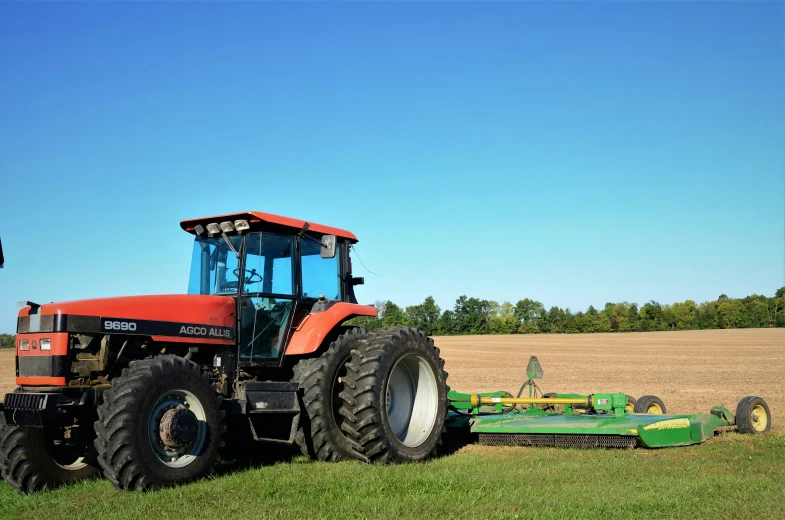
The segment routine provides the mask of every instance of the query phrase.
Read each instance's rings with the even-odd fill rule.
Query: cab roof
[[[251,230],[266,230],[286,228],[291,232],[302,230],[307,223],[309,232],[325,235],[335,235],[354,242],[359,241],[353,233],[342,229],[293,218],[255,211],[248,211],[239,213],[199,218],[180,221],[181,229],[195,235],[195,226],[200,224],[204,226],[210,223],[219,223],[225,221],[248,220]]]

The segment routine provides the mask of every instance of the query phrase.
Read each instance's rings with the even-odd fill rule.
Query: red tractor
[[[308,456],[321,460],[359,459],[370,462],[425,460],[433,454],[440,443],[447,412],[447,388],[443,362],[432,340],[416,329],[396,326],[371,332],[343,324],[353,317],[378,315],[375,307],[357,304],[353,288],[364,281],[351,274],[350,248],[358,239],[349,231],[265,213],[248,212],[182,221],[181,228],[195,236],[188,294],[121,297],[46,304],[27,302],[18,315],[16,343],[16,391],[6,395],[0,419],[0,470],[4,479],[18,492],[28,493],[102,474],[120,490],[144,490],[186,482],[210,474],[224,449],[258,445],[244,440],[296,445]]]

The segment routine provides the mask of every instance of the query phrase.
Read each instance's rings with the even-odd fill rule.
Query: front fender
[[[340,302],[332,305],[324,311],[312,312],[307,315],[296,329],[290,340],[285,352],[285,356],[292,356],[309,354],[316,351],[330,332],[337,326],[349,319],[359,316],[375,317],[379,314],[375,307],[371,306]]]

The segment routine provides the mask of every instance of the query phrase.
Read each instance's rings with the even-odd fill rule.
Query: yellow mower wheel
[[[741,433],[752,434],[758,434],[768,432],[771,427],[771,415],[767,404],[762,398],[755,396],[747,396],[738,403],[736,411],[736,422]]]
[[[662,400],[656,396],[650,395],[639,398],[636,402],[633,409],[634,413],[647,414],[652,414],[661,415],[666,413],[666,408]]]
[[[632,413],[634,412],[634,408],[637,401],[635,398],[629,395],[626,395],[627,400],[627,404],[625,408],[626,412],[628,413]]]

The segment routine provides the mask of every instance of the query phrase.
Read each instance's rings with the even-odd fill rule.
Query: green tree
[[[517,302],[513,310],[513,314],[518,322],[520,331],[523,332],[525,328],[527,332],[536,332],[540,328],[537,324],[545,314],[545,310],[543,304],[537,301],[526,298]]]
[[[514,314],[515,306],[509,302],[503,302],[499,308],[497,313],[491,320],[491,332],[499,334],[513,334],[518,332],[518,321]]]
[[[432,297],[428,296],[422,304],[414,306],[407,307],[405,311],[407,324],[419,328],[427,334],[432,335],[437,332],[439,319],[441,315],[441,310]]]
[[[15,348],[15,335],[5,334],[0,334],[0,349],[5,348]]]
[[[727,298],[721,301],[720,301],[717,307],[717,312],[718,328],[740,328],[745,326],[745,311],[744,306],[740,300]]]
[[[456,332],[459,334],[485,334],[489,332],[489,324],[495,302],[491,302],[487,300],[482,300],[473,297],[469,298],[465,295],[458,298],[455,305],[454,311],[456,323]]]
[[[687,300],[682,303],[678,302],[673,304],[671,307],[671,311],[674,317],[675,327],[680,330],[693,330],[698,328],[698,319],[697,306],[693,300]]]
[[[381,323],[382,327],[399,326],[406,325],[406,315],[400,307],[394,303],[388,300],[381,305],[380,313]]]
[[[717,327],[717,301],[705,302],[700,304],[697,311],[698,319],[698,329],[713,329]]]
[[[437,330],[440,335],[452,335],[457,333],[455,316],[453,310],[445,310],[442,314],[439,319]]]
[[[657,302],[652,300],[644,305],[641,309],[640,314],[641,319],[640,321],[641,325],[640,330],[645,331],[651,331],[662,330],[664,326],[662,322],[663,314],[662,306]]]

